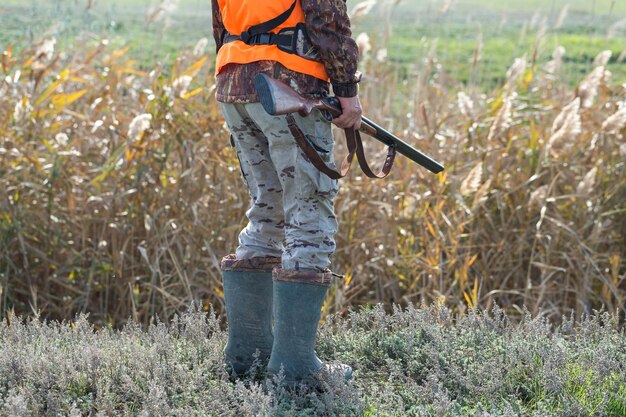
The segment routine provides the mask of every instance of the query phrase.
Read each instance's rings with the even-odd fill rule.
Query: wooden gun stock
[[[341,114],[341,108],[338,101],[329,101],[328,98],[306,98],[302,96],[285,84],[264,74],[258,74],[255,78],[255,85],[261,104],[269,115],[283,115],[291,113],[298,113],[304,117],[308,116],[312,111],[316,109],[328,111],[331,115],[335,117]]]
[[[340,102],[336,97],[314,98],[303,97],[287,85],[264,74],[258,74],[255,78],[255,85],[261,104],[269,115],[283,115],[297,112],[302,116],[307,116],[315,109],[321,110],[330,116],[329,121],[338,116],[342,113]],[[360,131],[397,150],[401,154],[436,174],[441,172],[445,169],[441,164],[413,147],[364,116]]]

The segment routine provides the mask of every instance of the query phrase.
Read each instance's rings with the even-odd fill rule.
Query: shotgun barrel
[[[331,115],[330,120],[342,113],[340,102],[336,97],[314,98],[304,97],[285,84],[264,74],[258,74],[255,78],[255,86],[261,103],[267,113],[271,115],[282,115],[296,112],[303,116],[308,116],[314,109],[325,111]],[[396,148],[397,152],[401,154],[427,169],[431,172],[437,174],[444,170],[444,166],[435,160],[421,152],[366,117],[362,117],[362,124],[359,130],[387,145]]]
[[[444,166],[435,160],[428,156],[418,150],[364,116],[362,118],[362,128],[359,130],[373,137],[383,143],[389,146],[396,146],[397,152],[401,154],[427,169],[433,173],[438,174],[444,170]]]

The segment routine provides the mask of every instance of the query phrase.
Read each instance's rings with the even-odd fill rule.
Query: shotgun
[[[297,112],[304,117],[308,116],[313,110],[318,109],[330,114],[329,121],[338,116],[342,113],[340,102],[336,97],[312,98],[304,97],[285,84],[264,74],[258,74],[254,81],[260,102],[267,113],[271,115],[283,115]],[[366,117],[362,117],[362,123],[360,131],[376,139],[390,147],[394,147],[398,152],[435,174],[442,172],[445,168],[441,164],[413,147],[375,123]]]

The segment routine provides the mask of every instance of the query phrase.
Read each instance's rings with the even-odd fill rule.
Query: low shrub
[[[226,338],[215,315],[193,308],[166,324],[157,320],[144,329],[131,320],[120,331],[106,327],[95,329],[84,314],[69,322],[45,321],[39,318],[13,318],[0,324],[0,416],[88,415],[191,416],[543,416],[583,415],[623,416],[626,412],[626,338],[613,315],[598,312],[580,319],[564,318],[562,324],[555,327],[544,318],[532,316],[527,312],[519,324],[512,324],[502,310],[495,306],[490,312],[471,312],[460,319],[444,306],[435,304],[427,308],[395,308],[390,315],[380,306],[353,311],[345,318],[331,316],[321,325],[317,351],[324,360],[345,362],[354,368],[354,380],[347,385],[329,376],[325,381],[326,392],[308,390],[288,391],[280,387],[279,381],[247,378],[236,382],[230,381],[222,366],[222,352]]]

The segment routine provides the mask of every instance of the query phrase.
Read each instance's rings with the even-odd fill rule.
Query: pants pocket
[[[298,163],[303,172],[303,176],[309,183],[310,187],[304,186],[300,188],[301,191],[310,195],[317,195],[326,198],[334,198],[338,191],[338,181],[330,178],[325,174],[321,172],[300,152],[302,160]],[[333,158],[333,141],[332,137],[328,138],[320,136],[306,135],[308,141],[318,153],[324,162],[331,168],[336,169]]]
[[[233,137],[231,134],[231,143],[236,152],[237,160],[243,182],[244,182],[250,192],[250,182],[249,184],[247,169],[244,169],[244,164],[242,160],[243,155],[242,154],[240,150],[236,145]]]

